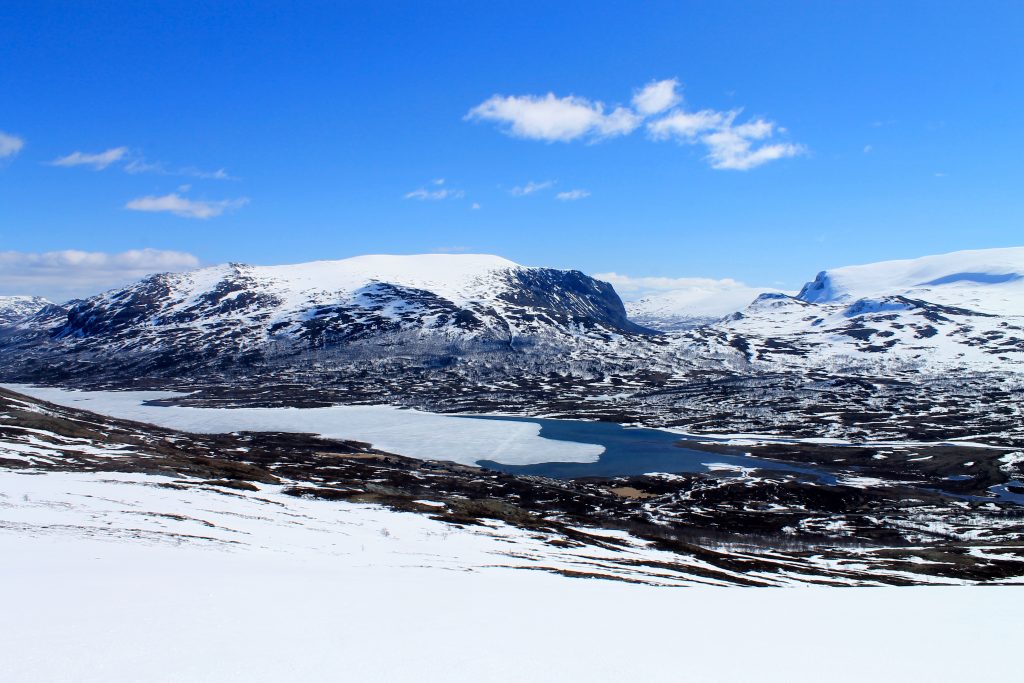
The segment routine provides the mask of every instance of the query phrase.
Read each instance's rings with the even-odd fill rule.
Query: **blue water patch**
[[[989,490],[1002,501],[1014,503],[1020,505],[1024,505],[1024,493],[1020,493],[1024,490],[1024,482],[1012,480],[1004,484],[990,487]],[[1012,491],[1007,487],[1013,487],[1017,491]]]
[[[710,471],[708,463],[719,463],[743,468],[771,470],[807,475],[826,484],[835,484],[835,476],[822,470],[741,455],[730,455],[706,452],[678,446],[684,439],[679,435],[657,429],[624,427],[618,423],[538,418],[504,417],[473,415],[473,419],[490,419],[532,423],[540,425],[540,436],[547,439],[599,445],[606,449],[594,463],[550,462],[527,465],[508,465],[488,460],[477,461],[480,466],[508,473],[566,479],[589,477],[613,477],[639,475],[653,472],[672,473],[697,473]]]

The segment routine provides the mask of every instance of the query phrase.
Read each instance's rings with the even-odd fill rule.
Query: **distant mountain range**
[[[690,337],[710,347],[730,346],[741,351],[748,361],[786,365],[843,363],[859,363],[882,366],[896,362],[929,369],[958,368],[979,371],[1020,371],[1024,366],[1024,247],[956,252],[950,254],[822,271],[794,297],[777,293],[763,294],[745,308],[709,326],[692,332]]]
[[[249,364],[307,353],[365,356],[406,356],[437,363],[475,354],[597,354],[612,344],[618,357],[625,353],[671,365],[665,350],[732,363],[786,366],[842,360],[873,364],[881,360],[931,367],[965,366],[974,370],[1010,370],[1024,364],[1024,248],[970,251],[822,271],[795,296],[766,292],[726,316],[750,292],[734,291],[720,302],[698,292],[669,293],[625,307],[611,286],[575,271],[525,267],[499,257],[483,255],[372,256],[285,266],[222,265],[184,273],[155,275],[126,287],[58,307],[38,297],[6,297],[0,300],[0,352],[16,375],[19,363],[55,361],[69,371],[76,362],[92,372],[103,357],[147,371]]]
[[[51,303],[45,298],[38,296],[0,296],[0,326],[12,325],[30,316]]]

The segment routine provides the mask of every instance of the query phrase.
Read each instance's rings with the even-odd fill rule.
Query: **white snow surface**
[[[9,683],[72,681],[83,683],[245,681],[698,681],[702,683],[898,680],[960,681],[983,675],[998,680],[1016,680],[1019,664],[1009,655],[978,660],[971,652],[1013,653],[1023,633],[1024,592],[1015,587],[835,588],[810,587],[767,589],[663,586],[571,578],[522,568],[605,571],[592,545],[582,552],[551,547],[543,536],[497,524],[458,529],[418,515],[368,506],[291,498],[268,486],[251,495],[202,489],[178,490],[155,486],[168,478],[121,474],[70,473],[24,474],[0,471],[0,678]],[[659,551],[635,548],[632,554],[656,557]]]
[[[339,260],[329,260],[289,265],[263,266],[220,265],[169,276],[174,283],[175,298],[184,299],[206,293],[238,268],[259,282],[263,288],[284,300],[283,310],[304,305],[312,301],[329,300],[340,294],[350,294],[370,284],[378,282],[430,291],[457,304],[488,299],[495,294],[490,276],[498,272],[524,268],[518,264],[498,256],[477,254],[424,254],[420,255],[368,255]]]
[[[184,396],[180,393],[153,391],[83,391],[9,384],[5,388],[59,405],[86,410],[116,418],[138,421],[193,433],[228,433],[244,431],[311,433],[334,439],[366,442],[381,450],[418,459],[450,461],[470,465],[484,459],[511,465],[522,465],[549,462],[595,462],[604,450],[603,446],[542,438],[538,424],[443,415],[388,406],[333,406],[321,408],[204,408],[144,405],[148,401]]]
[[[820,273],[816,280],[806,285],[799,297],[811,303],[840,303],[898,295],[944,305],[962,307],[981,312],[1006,315],[1024,315],[1024,246],[996,249],[968,250],[904,260],[897,260],[831,269]]]
[[[695,284],[689,287],[650,294],[638,300],[624,303],[631,321],[665,331],[688,328],[718,320],[745,307],[766,291],[776,292],[780,290],[749,287],[738,283],[729,287],[722,287],[718,281],[711,281],[711,285]]]

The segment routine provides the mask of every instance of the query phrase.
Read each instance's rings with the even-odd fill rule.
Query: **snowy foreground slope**
[[[984,659],[985,676],[1013,681],[1018,663],[1011,654],[1021,638],[1022,591],[1012,588],[786,589],[666,588],[573,578],[495,567],[470,571],[469,562],[507,564],[508,556],[494,554],[502,545],[514,552],[501,531],[449,532],[414,517],[368,509],[344,515],[321,502],[277,512],[273,503],[236,509],[216,493],[172,502],[158,489],[123,484],[76,484],[69,478],[53,478],[44,486],[29,483],[44,478],[16,475],[23,482],[4,490],[3,509],[15,499],[19,515],[51,525],[40,533],[0,528],[0,595],[5,617],[0,623],[0,658],[5,682],[214,681],[571,681],[821,681],[901,680],[965,681],[978,674],[977,652],[1005,653]],[[177,513],[250,531],[269,515],[275,538],[252,536],[241,548],[212,541],[162,540]],[[131,514],[163,498],[164,530],[159,517]],[[75,535],[67,522],[88,521],[98,532]],[[224,530],[192,524],[203,535],[221,535]],[[102,529],[117,516],[122,527]]]

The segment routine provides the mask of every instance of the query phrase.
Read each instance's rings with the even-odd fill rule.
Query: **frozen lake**
[[[444,415],[387,406],[336,406],[316,408],[206,408],[153,405],[148,402],[185,395],[173,392],[83,391],[7,384],[6,388],[60,405],[195,433],[225,433],[247,431],[314,433],[328,438],[366,442],[381,450],[420,459],[450,461],[470,465],[479,465],[512,473],[529,474],[559,478],[627,476],[655,472],[699,472],[721,467],[774,469],[822,476],[816,470],[743,456],[714,454],[678,446],[682,438],[676,433],[655,429],[627,428],[615,423],[534,418]]]

